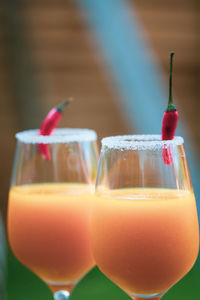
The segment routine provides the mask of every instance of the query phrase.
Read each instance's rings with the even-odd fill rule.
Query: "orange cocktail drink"
[[[46,183],[44,184],[38,184],[15,186],[11,188],[9,196],[8,225],[8,235],[11,248],[18,259],[41,278],[48,282],[71,282],[80,278],[94,265],[94,261],[91,248],[90,231],[92,193],[94,187],[88,184],[52,183]]]
[[[168,189],[149,189],[142,188],[134,189],[128,188],[109,191],[105,191],[101,197],[96,196],[95,202],[93,228],[93,235],[94,255],[98,266],[105,274],[122,288],[130,293],[141,294],[150,294],[159,293],[166,290],[180,279],[190,270],[196,259],[198,254],[199,242],[198,238],[199,234],[195,200],[192,192],[188,191]]]

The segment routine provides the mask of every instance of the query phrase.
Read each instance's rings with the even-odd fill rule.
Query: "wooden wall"
[[[94,44],[89,31],[84,22],[83,12],[79,11],[72,0],[39,0],[31,1],[27,0],[19,1],[6,0],[8,1],[0,1],[0,105],[0,122],[1,144],[0,150],[1,164],[1,206],[6,203],[15,142],[13,136],[16,131],[39,126],[46,112],[53,106],[61,102],[69,96],[73,96],[75,100],[66,110],[65,114],[60,126],[65,127],[86,127],[96,129],[100,137],[115,134],[122,134],[130,131],[130,127],[122,117],[116,103],[116,90],[112,84],[102,58]],[[198,27],[199,13],[198,0],[171,0],[165,1],[153,0],[149,1],[143,0],[130,0],[135,6],[144,28],[144,34],[148,38],[165,73],[165,78],[168,83],[168,63],[170,50],[175,50],[176,54],[175,60],[174,89],[181,112],[187,121],[188,128],[200,150],[199,114],[200,108],[199,95],[199,74],[200,66],[198,41],[200,32]]]
[[[197,146],[197,151],[200,151],[200,133],[199,126],[200,122],[199,118],[200,104],[200,88],[199,90],[200,81],[200,0],[170,0],[166,1],[152,0],[148,1],[142,0],[131,0],[135,5],[139,16],[143,24],[144,33],[150,42],[160,64],[164,71],[164,78],[168,85],[169,61],[169,51],[175,51],[174,62],[174,73],[173,86],[174,94],[178,108],[180,109],[180,117],[184,118],[186,125],[186,127]]]

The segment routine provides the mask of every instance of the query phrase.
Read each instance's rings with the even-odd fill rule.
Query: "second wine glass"
[[[134,136],[120,136],[104,138],[102,142],[102,147],[97,179],[96,193],[92,224],[92,235],[94,255],[97,265],[103,273],[113,281],[135,300],[150,299],[158,300],[178,281],[191,269],[198,255],[199,243],[199,231],[195,199],[192,187],[182,137],[177,137],[169,141],[161,141],[161,136],[138,135]],[[170,164],[166,164],[162,153],[170,155]]]

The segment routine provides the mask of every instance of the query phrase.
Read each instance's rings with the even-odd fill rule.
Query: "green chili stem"
[[[172,76],[173,64],[173,60],[174,52],[171,52],[170,55],[170,70],[169,85],[169,97],[168,106],[172,105],[173,104],[172,89]]]
[[[169,96],[168,105],[166,110],[167,112],[172,111],[176,111],[176,107],[173,103],[172,90],[172,76],[173,62],[173,58],[174,52],[171,52],[170,55],[170,69],[169,84]]]
[[[63,103],[56,107],[57,110],[61,112],[63,112],[63,110],[65,106],[73,101],[73,98],[68,98],[68,99],[63,102]]]

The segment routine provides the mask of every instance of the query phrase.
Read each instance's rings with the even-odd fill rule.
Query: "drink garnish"
[[[175,106],[173,102],[172,91],[172,74],[173,60],[174,52],[170,52],[170,67],[169,86],[169,96],[168,105],[163,117],[162,124],[162,140],[171,140],[174,138],[179,116],[179,113]],[[163,151],[163,160],[166,165],[171,165],[173,162],[172,156],[171,152],[169,148],[164,148]]]
[[[51,135],[53,131],[58,125],[61,119],[63,111],[65,106],[71,102],[72,102],[72,98],[70,98],[66,100],[61,104],[51,109],[43,121],[39,130],[39,135],[48,136],[46,135]],[[50,160],[51,155],[50,157],[49,145],[47,144],[40,143],[39,145],[38,143],[38,149],[44,159],[45,158],[46,160]]]

